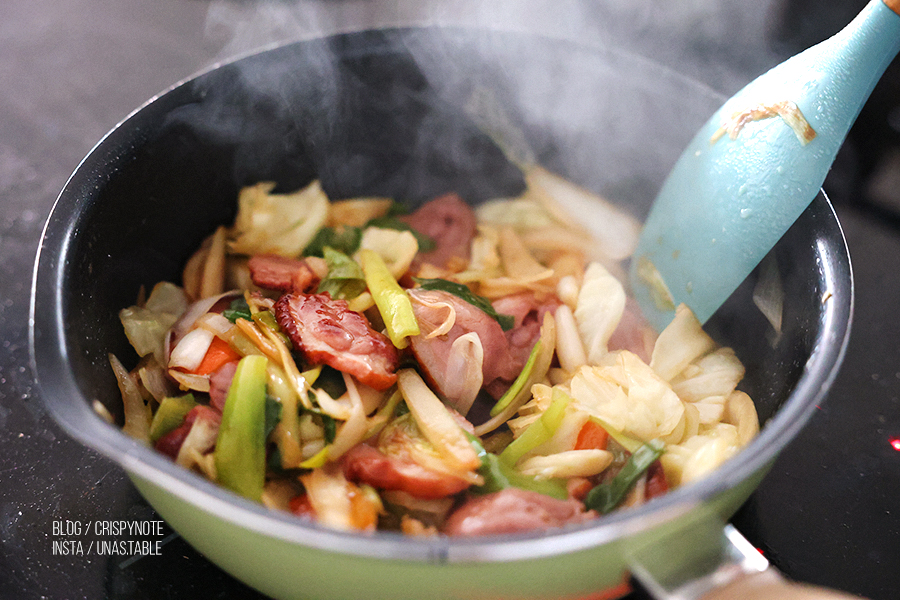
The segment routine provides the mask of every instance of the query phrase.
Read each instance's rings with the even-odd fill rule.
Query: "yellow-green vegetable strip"
[[[568,498],[568,493],[565,482],[552,479],[540,479],[520,473],[504,462],[497,455],[487,452],[476,436],[466,433],[470,442],[475,449],[481,461],[479,473],[484,479],[484,485],[471,488],[473,492],[481,494],[496,492],[511,487],[537,492],[562,500]]]
[[[571,397],[558,389],[554,389],[551,403],[538,419],[533,422],[512,442],[499,455],[500,460],[510,466],[514,466],[523,455],[550,439],[554,435],[563,419],[567,407],[571,401]]]
[[[609,513],[619,505],[636,482],[665,451],[665,444],[659,440],[654,439],[644,444],[633,453],[619,473],[609,482],[599,484],[590,490],[584,500],[586,508],[595,510],[601,514]]]
[[[265,479],[266,460],[265,443],[265,420],[267,368],[267,360],[265,356],[253,355],[240,359],[231,386],[227,394],[214,455],[218,482],[227,488],[243,496],[256,501],[260,500]]]
[[[155,442],[160,438],[181,425],[187,415],[197,404],[192,394],[185,394],[187,395],[176,397],[164,397],[160,403],[151,423],[149,436],[151,441]]]
[[[413,311],[411,302],[408,296],[390,272],[384,261],[379,254],[369,249],[362,249],[360,253],[361,264],[364,274],[366,283],[385,324],[388,335],[395,347],[404,349],[408,343],[407,337],[420,334],[419,326]]]
[[[528,383],[537,360],[538,355],[541,351],[543,346],[542,341],[539,339],[535,344],[522,370],[509,388],[491,409],[490,414],[492,417],[501,413],[515,399],[525,390],[526,383]]]

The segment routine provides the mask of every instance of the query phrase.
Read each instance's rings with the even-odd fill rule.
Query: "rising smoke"
[[[731,91],[749,78],[731,69],[719,41],[733,28],[762,30],[764,11],[735,10],[736,3],[723,0],[581,2],[574,0],[518,0],[490,2],[353,0],[267,1],[214,0],[209,6],[205,34],[221,46],[220,59],[228,60],[264,49],[282,48],[237,62],[226,77],[214,76],[200,82],[204,103],[186,107],[173,118],[228,148],[238,186],[271,177],[293,187],[303,178],[320,177],[330,196],[387,195],[414,203],[453,190],[472,200],[515,194],[523,185],[516,164],[537,162],[585,186],[627,203],[647,202],[696,127],[717,107],[720,100],[708,86]],[[692,83],[691,76],[709,85]]]

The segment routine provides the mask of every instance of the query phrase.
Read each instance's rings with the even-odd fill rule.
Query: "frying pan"
[[[158,280],[178,280],[184,260],[215,227],[233,221],[239,187],[269,179],[288,192],[318,177],[329,197],[390,196],[413,206],[450,190],[472,203],[519,193],[525,184],[516,162],[535,162],[609,199],[641,220],[664,177],[695,130],[722,101],[713,91],[644,60],[610,48],[581,46],[536,36],[460,29],[414,28],[351,33],[282,45],[217,66],[153,98],[107,134],[71,175],[47,220],[35,266],[31,313],[32,361],[41,396],[53,416],[71,436],[117,462],[159,514],[195,548],[231,574],[274,598],[472,599],[607,598],[625,593],[632,572],[659,596],[686,586],[703,589],[723,557],[728,568],[764,568],[752,554],[731,558],[738,534],[724,524],[751,493],[783,447],[795,436],[828,390],[843,356],[849,332],[853,301],[852,273],[844,238],[828,199],[821,193],[765,260],[766,271],[754,271],[706,325],[718,342],[733,347],[748,369],[742,388],[755,399],[763,427],[757,439],[713,475],[640,506],[586,524],[545,532],[469,539],[404,537],[390,533],[354,535],[319,527],[246,501],[177,466],[98,417],[91,408],[98,401],[121,420],[120,399],[106,354],[135,362],[116,315]],[[777,330],[753,303],[754,290],[779,289],[781,322]]]

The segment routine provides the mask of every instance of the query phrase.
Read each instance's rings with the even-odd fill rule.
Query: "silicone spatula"
[[[770,250],[816,196],[853,122],[887,67],[900,50],[900,0],[871,0],[858,16],[836,35],[785,61],[747,85],[720,108],[697,133],[674,166],[656,198],[646,222],[631,267],[630,278],[633,291],[649,321],[660,330],[670,322],[677,304],[686,303],[704,323],[725,301]]]

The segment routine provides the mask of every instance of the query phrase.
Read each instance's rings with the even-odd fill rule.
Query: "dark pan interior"
[[[107,362],[107,352],[134,361],[117,317],[118,310],[135,302],[139,289],[163,280],[178,281],[184,260],[216,226],[233,221],[239,187],[263,180],[275,180],[282,191],[294,190],[317,176],[332,199],[364,195],[393,197],[412,206],[446,191],[455,191],[472,203],[518,193],[524,187],[521,172],[467,112],[465,102],[480,90],[488,89],[522,138],[530,158],[614,200],[626,203],[636,216],[642,217],[663,177],[692,133],[719,104],[719,98],[704,88],[660,72],[648,64],[600,50],[576,48],[560,42],[508,34],[479,35],[452,31],[403,30],[359,33],[288,45],[208,72],[152,101],[115,130],[83,163],[65,189],[51,219],[44,251],[62,283],[61,317],[69,369],[84,398],[48,399],[51,403],[98,399],[119,414],[118,392]],[[748,368],[744,388],[756,400],[762,419],[769,420],[788,397],[824,338],[823,296],[845,299],[852,293],[849,266],[841,232],[828,203],[821,195],[774,251],[785,293],[784,328],[778,339],[752,301],[755,272],[711,321],[708,328],[721,343],[734,347]],[[550,88],[534,89],[533,74],[544,71],[555,82]],[[825,273],[839,274],[831,283]]]

